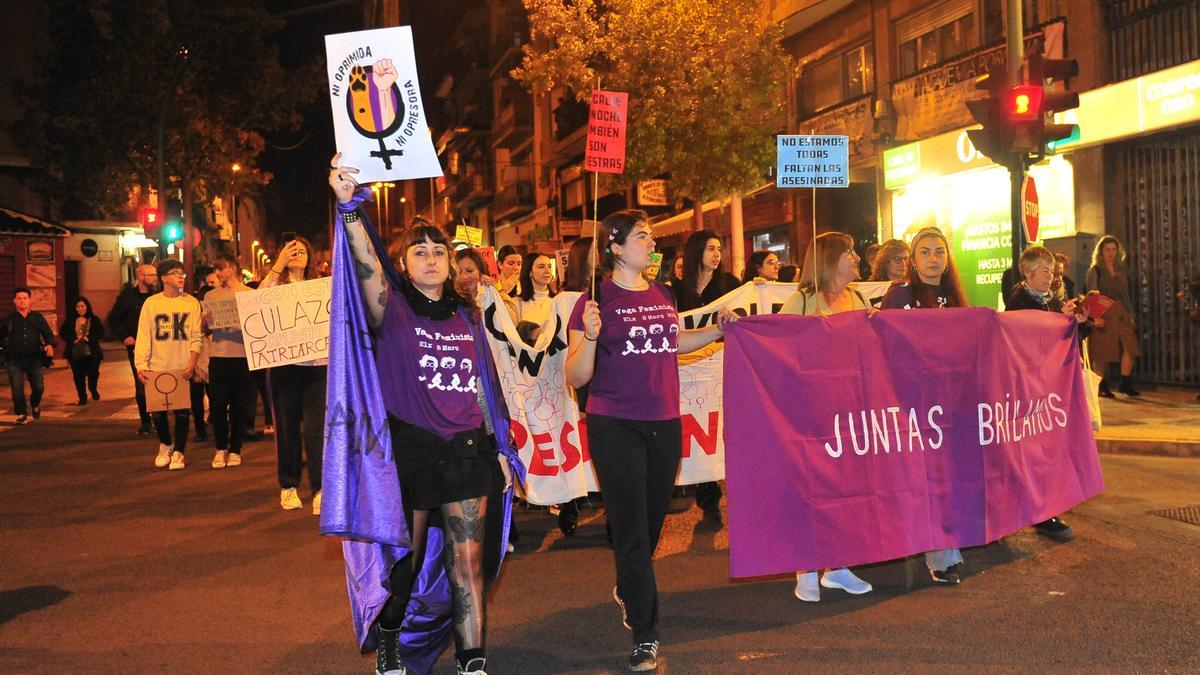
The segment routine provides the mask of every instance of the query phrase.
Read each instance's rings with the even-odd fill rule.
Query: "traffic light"
[[[1079,94],[1067,89],[1065,80],[1079,74],[1078,62],[1073,59],[1051,59],[1038,52],[1027,57],[1025,67],[1026,79],[1030,85],[1041,90],[1041,99],[1039,123],[1037,131],[1037,153],[1042,154],[1056,142],[1078,135],[1078,127],[1073,124],[1056,124],[1052,122],[1054,114],[1077,108],[1079,104]],[[1057,81],[1064,81],[1061,88],[1056,87]]]
[[[161,243],[166,244],[171,244],[182,240],[184,235],[184,229],[182,223],[176,220],[171,220],[166,223],[162,230],[162,239]]]
[[[160,210],[150,207],[143,207],[139,209],[139,221],[143,229],[145,237],[156,240],[158,239],[162,221],[162,216]]]
[[[1011,149],[1011,130],[1007,115],[1010,104],[1011,90],[1004,69],[998,66],[977,79],[975,85],[976,91],[987,91],[987,96],[966,101],[967,109],[978,124],[982,125],[982,129],[972,129],[967,131],[968,136],[977,151],[1001,165],[1008,166],[1012,160]]]

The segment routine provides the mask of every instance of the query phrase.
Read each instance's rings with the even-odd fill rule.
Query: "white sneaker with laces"
[[[312,499],[312,511],[313,515],[319,516],[321,512],[321,507],[322,495],[321,491],[317,491],[314,495]]]
[[[168,468],[171,471],[184,469],[186,465],[184,454],[174,450],[171,454],[170,462]]]
[[[851,594],[860,595],[873,591],[872,585],[858,577],[847,568],[838,568],[838,569],[826,571],[821,579],[820,585],[826,588],[843,590]]]
[[[814,571],[812,572],[796,572],[796,586],[794,592],[795,596],[802,601],[811,602],[818,602],[820,599],[820,586],[818,573]]]
[[[302,503],[295,488],[286,488],[281,490],[280,497],[280,501],[281,507],[285,510],[294,510],[302,508]]]
[[[241,454],[234,452],[229,452],[226,458],[226,467],[236,467],[242,464]]]
[[[158,452],[155,459],[154,464],[156,468],[166,468],[170,462],[173,450],[173,446],[169,445],[165,445],[160,443]]]
[[[227,460],[229,455],[228,451],[222,450],[217,450],[214,455],[211,465],[213,469],[221,469],[227,467]]]

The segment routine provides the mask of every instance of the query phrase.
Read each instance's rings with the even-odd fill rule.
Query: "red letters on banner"
[[[559,433],[557,445],[552,434],[544,433],[530,435],[527,429],[518,420],[510,420],[515,449],[522,450],[527,443],[532,443],[533,452],[527,469],[531,476],[554,476],[561,472],[568,473],[581,463],[590,462],[590,455],[587,447],[586,428],[586,421],[581,419],[578,431],[570,422],[563,425]],[[563,457],[561,463],[556,461],[559,456]]]
[[[628,93],[593,90],[591,97],[589,114],[584,167],[587,171],[619,174],[624,172],[626,149],[626,126],[628,97]]]
[[[699,421],[691,414],[684,414],[681,419],[683,438],[682,458],[687,460],[691,455],[691,449],[693,440],[706,455],[715,455],[717,449],[719,417],[720,413],[717,409],[708,412],[707,431],[701,427]]]

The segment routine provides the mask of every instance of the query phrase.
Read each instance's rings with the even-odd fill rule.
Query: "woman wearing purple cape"
[[[407,235],[403,275],[379,251],[386,250],[360,207],[371,195],[353,179],[356,169],[338,166],[339,154],[331,162],[329,181],[338,201],[339,222],[335,234],[326,446],[321,534],[343,536],[348,585],[359,645],[365,651],[377,647],[377,674],[428,673],[453,633],[458,674],[485,675],[485,583],[497,574],[507,543],[512,481],[524,479],[524,470],[509,440],[508,417],[473,298],[464,298],[455,291],[447,236],[435,227],[414,227]]]

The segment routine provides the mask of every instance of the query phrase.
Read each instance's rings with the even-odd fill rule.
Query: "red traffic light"
[[[144,228],[149,229],[156,229],[160,223],[161,215],[157,209],[149,207],[144,207],[139,210],[139,221]]]
[[[1010,121],[1017,122],[1041,120],[1043,113],[1042,107],[1044,90],[1041,86],[1027,85],[1019,85],[1011,88],[1006,101],[1005,114]]]

